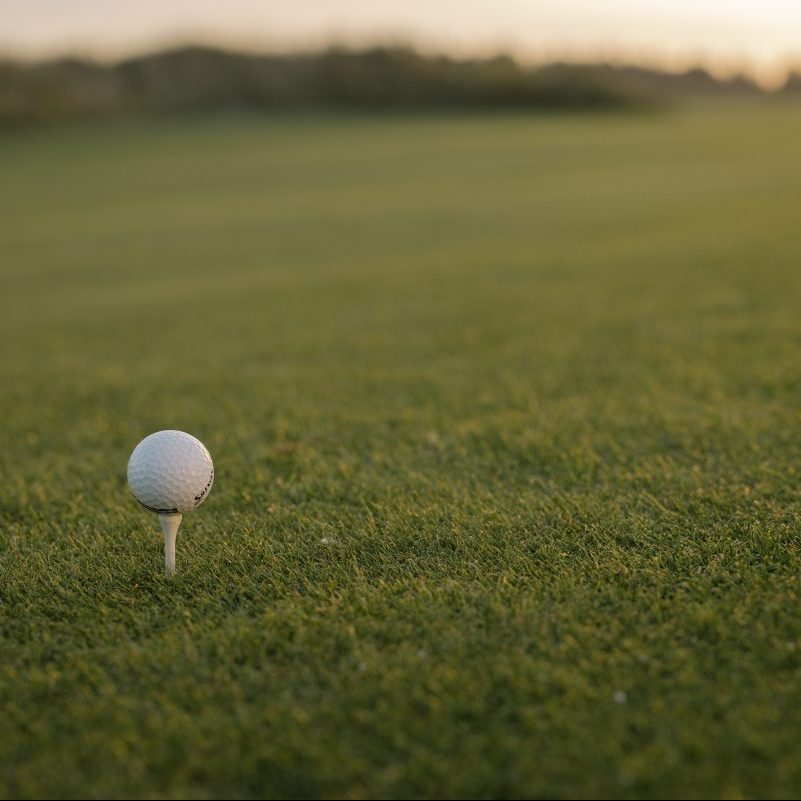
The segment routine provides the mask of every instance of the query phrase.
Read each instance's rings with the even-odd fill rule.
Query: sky
[[[528,63],[564,57],[575,60],[600,58],[681,68],[702,62],[721,75],[744,69],[768,84],[781,80],[789,64],[801,64],[801,0],[0,0],[0,53],[25,58],[69,54],[111,59],[168,45],[193,42],[274,51],[312,48],[333,42],[358,46],[373,43],[411,43],[424,50],[466,55],[510,52]]]

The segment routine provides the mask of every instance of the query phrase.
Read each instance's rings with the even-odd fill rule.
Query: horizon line
[[[801,73],[801,56],[784,58],[770,70],[759,69],[746,55],[721,58],[702,53],[665,54],[652,48],[600,47],[575,48],[557,47],[526,52],[510,47],[497,46],[459,48],[428,46],[402,38],[384,37],[355,41],[342,37],[304,43],[292,43],[282,46],[269,43],[249,43],[241,39],[213,39],[189,36],[168,36],[150,43],[117,48],[105,48],[85,44],[50,48],[17,47],[0,41],[0,61],[34,64],[73,59],[110,65],[174,50],[197,48],[259,56],[284,56],[317,53],[338,49],[356,52],[378,49],[408,49],[426,56],[441,56],[462,60],[510,57],[522,66],[534,68],[559,63],[582,65],[602,64],[619,67],[642,68],[673,74],[680,74],[696,69],[703,69],[717,79],[748,78],[763,89],[779,89],[792,74]]]

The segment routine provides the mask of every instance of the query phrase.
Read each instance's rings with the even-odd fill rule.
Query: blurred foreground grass
[[[114,124],[4,135],[0,140],[0,791],[2,797],[605,797],[792,796],[801,791],[801,625],[798,481],[801,464],[801,284],[798,203],[801,109],[767,105],[645,116],[309,117]],[[178,542],[179,576],[165,581],[156,518],[134,506],[125,483],[125,460],[140,437],[168,426],[191,431],[209,445],[218,475],[209,503],[185,520]]]

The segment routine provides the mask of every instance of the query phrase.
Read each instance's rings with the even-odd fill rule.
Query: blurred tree
[[[156,113],[238,109],[267,109],[297,107],[332,107],[374,109],[409,108],[509,108],[532,109],[565,108],[610,108],[659,103],[679,95],[752,94],[761,91],[752,81],[741,76],[722,82],[700,68],[677,75],[650,69],[599,64],[554,64],[538,68],[523,68],[507,55],[473,61],[422,55],[409,48],[376,48],[360,51],[332,48],[319,53],[280,56],[233,53],[202,47],[189,47],[142,56],[109,66],[69,58],[31,65],[0,61],[0,123],[47,121],[73,117],[139,112]]]

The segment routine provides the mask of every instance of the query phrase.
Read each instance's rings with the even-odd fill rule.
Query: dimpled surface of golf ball
[[[214,477],[214,469],[210,453],[199,440],[187,433],[175,430],[166,430],[154,433],[144,439],[136,446],[128,462],[127,475],[130,488],[137,501],[147,509],[162,514],[176,514],[190,511],[205,501],[211,489]]]

